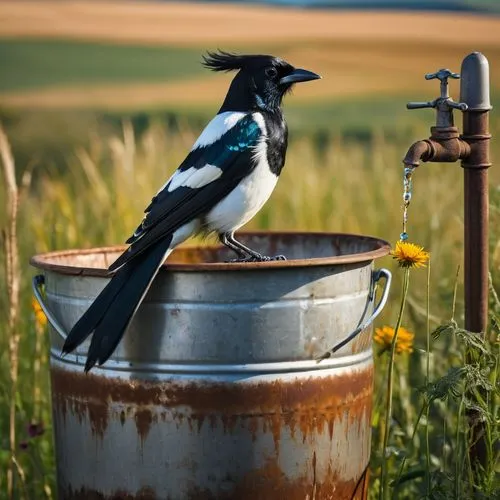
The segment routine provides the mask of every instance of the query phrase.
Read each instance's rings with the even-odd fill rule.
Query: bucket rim
[[[290,237],[306,236],[318,238],[333,238],[343,237],[363,240],[369,242],[373,245],[373,249],[363,252],[326,257],[319,257],[261,262],[200,262],[190,263],[170,262],[169,260],[176,252],[201,249],[211,251],[221,248],[221,245],[202,245],[194,243],[181,245],[172,252],[163,267],[169,271],[247,271],[269,269],[285,269],[361,263],[368,263],[378,258],[388,255],[391,249],[390,244],[386,241],[376,237],[351,233],[315,232],[289,231],[246,231],[237,233],[237,235],[251,237],[266,237],[273,236],[285,238]],[[29,261],[32,266],[38,269],[72,275],[109,277],[110,275],[107,269],[103,267],[87,267],[56,263],[54,259],[58,260],[62,257],[81,255],[121,253],[128,248],[127,244],[111,246],[69,249],[47,252],[32,256]]]

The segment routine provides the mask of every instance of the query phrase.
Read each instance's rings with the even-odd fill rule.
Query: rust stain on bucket
[[[69,412],[81,419],[88,418],[94,433],[103,438],[110,419],[115,419],[123,424],[122,410],[116,416],[111,410],[110,403],[118,403],[123,406],[130,407],[134,417],[138,435],[142,442],[146,439],[152,424],[158,420],[154,407],[170,410],[174,419],[179,417],[179,408],[189,408],[190,412],[180,412],[190,420],[193,432],[199,432],[207,419],[213,427],[220,420],[225,432],[231,433],[240,419],[253,434],[261,430],[271,432],[278,452],[282,425],[288,427],[293,436],[298,428],[304,441],[311,433],[328,432],[332,439],[335,421],[348,417],[351,424],[358,422],[371,413],[371,396],[373,371],[373,367],[340,375],[334,375],[294,380],[274,380],[270,382],[238,383],[211,382],[205,381],[184,383],[179,381],[158,382],[121,379],[52,369],[52,389],[55,408],[63,417]]]
[[[283,473],[276,459],[270,459],[263,467],[253,470],[237,483],[232,491],[215,493],[206,489],[194,488],[186,495],[189,500],[279,500],[336,500],[341,499],[362,500],[367,486],[364,475],[359,481],[344,481],[332,475],[326,481],[319,483],[313,482],[307,477],[301,477],[290,481]],[[269,488],[269,484],[274,485]]]
[[[252,440],[267,433],[271,434],[274,444],[274,454],[269,455],[262,466],[258,466],[239,476],[226,476],[223,486],[214,484],[213,489],[194,485],[185,491],[183,498],[194,499],[274,500],[280,498],[289,500],[360,499],[366,498],[366,473],[356,478],[347,477],[333,466],[331,461],[320,465],[315,450],[294,477],[287,476],[280,466],[280,441],[285,428],[293,440],[303,443],[310,438],[315,439],[319,436],[331,442],[339,437],[335,430],[337,425],[346,430],[342,440],[349,440],[348,432],[365,435],[364,429],[371,415],[373,366],[365,369],[339,374],[282,380],[260,381],[253,383],[209,382],[208,378],[195,383],[192,379],[187,383],[172,379],[159,382],[120,379],[57,369],[52,369],[52,390],[55,413],[64,418],[72,415],[80,420],[88,419],[92,430],[102,438],[106,436],[106,426],[116,422],[120,429],[130,420],[135,425],[138,439],[143,446],[153,426],[163,425],[167,420],[189,423],[189,432],[194,436],[199,434],[203,426],[209,426],[211,432],[217,431],[236,436],[242,431],[252,436]],[[149,487],[135,492],[123,490],[103,493],[97,490],[68,488],[61,492],[64,499],[141,499],[158,498],[154,489]],[[173,465],[165,463],[166,470]],[[322,474],[316,471],[323,467]]]
[[[213,491],[195,486],[186,491],[185,500],[317,500],[336,500],[340,499],[359,500],[366,498],[368,483],[368,475],[366,471],[358,481],[345,481],[334,475],[329,475],[327,481],[311,484],[309,477],[301,477],[290,481],[283,473],[275,459],[270,459],[263,467],[253,470],[242,479],[236,483],[230,491]],[[159,498],[151,488],[142,488],[135,493],[119,490],[109,494],[86,488],[75,490],[69,488],[63,495],[63,500],[151,500]]]
[[[148,434],[154,419],[156,421],[158,420],[153,416],[153,412],[148,408],[137,408],[135,414],[135,421],[138,435],[139,435],[142,444],[143,444]]]

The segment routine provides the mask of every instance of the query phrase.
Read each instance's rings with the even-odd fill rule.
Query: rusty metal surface
[[[407,166],[416,167],[420,165],[420,161],[427,162],[445,162],[452,163],[465,158],[470,154],[470,146],[466,141],[459,137],[458,129],[455,127],[448,127],[444,128],[436,127],[431,127],[431,138],[415,142],[409,149],[402,162]]]
[[[371,358],[354,369],[325,369],[321,373],[267,374],[244,377],[236,373],[231,377],[165,376],[156,381],[114,375],[84,374],[57,363],[52,370],[52,391],[56,445],[60,459],[73,464],[59,472],[60,498],[79,498],[266,499],[362,499],[365,486],[365,470],[369,460],[373,370]]]
[[[485,332],[488,320],[488,262],[489,258],[488,239],[489,206],[488,197],[488,172],[486,168],[474,171],[467,167],[464,172],[465,191],[464,216],[464,282],[465,304],[465,328],[473,332]]]
[[[268,232],[238,232],[238,238],[245,244],[267,255],[285,254],[288,261],[279,261],[240,263],[232,263],[224,262],[235,257],[234,253],[222,246],[184,246],[177,249],[172,253],[167,262],[169,269],[180,271],[208,271],[274,269],[319,266],[368,262],[388,254],[391,246],[385,241],[368,236],[334,233]],[[30,262],[33,266],[41,269],[76,275],[97,276],[107,276],[106,268],[127,248],[124,246],[80,249],[52,252],[34,256]]]
[[[464,170],[464,273],[465,315],[465,329],[485,335],[488,322],[488,293],[489,235],[488,231],[489,215],[488,169],[491,165],[489,156],[491,135],[489,129],[489,72],[487,59],[481,54],[472,53],[463,61],[462,70],[466,72],[464,84],[460,90],[463,97],[473,99],[471,109],[464,114],[462,139],[470,145],[470,155],[461,163]],[[469,453],[472,465],[478,462],[484,467],[487,457],[483,426],[477,412],[469,410],[467,414],[471,428],[472,442]],[[472,82],[476,84],[476,88],[471,87]]]

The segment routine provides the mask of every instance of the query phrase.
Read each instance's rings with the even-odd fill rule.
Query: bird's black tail
[[[86,362],[85,371],[89,371],[96,363],[103,364],[112,354],[122,337],[132,318],[149,288],[163,261],[169,248],[171,238],[166,238],[155,244],[119,269],[89,308],[74,326],[67,337],[63,347],[63,353],[70,353],[94,331]]]

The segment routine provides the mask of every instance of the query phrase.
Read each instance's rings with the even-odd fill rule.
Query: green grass
[[[115,244],[124,241],[141,217],[143,208],[162,182],[182,160],[199,130],[183,124],[175,132],[154,121],[135,137],[130,122],[125,121],[123,130],[98,134],[90,128],[92,138],[87,146],[79,146],[64,158],[64,169],[56,168],[48,161],[35,164],[34,182],[21,201],[19,219],[20,262],[22,271],[21,313],[17,328],[20,333],[20,379],[16,397],[17,441],[30,443],[27,451],[17,450],[17,456],[26,484],[17,476],[16,485],[18,497],[36,498],[53,497],[55,489],[55,479],[48,384],[47,335],[38,336],[31,307],[30,277],[34,271],[27,266],[30,255],[49,250]],[[271,200],[247,227],[280,230],[320,230],[374,235],[395,242],[401,230],[402,158],[411,141],[428,136],[427,127],[418,120],[410,125],[411,136],[406,139],[373,129],[368,137],[360,139],[340,129],[327,134],[321,148],[314,137],[296,136],[290,143],[286,167]],[[406,450],[405,483],[399,486],[399,498],[419,498],[426,487],[426,476],[437,492],[446,477],[461,481],[467,447],[464,421],[459,411],[459,401],[450,396],[445,404],[439,398],[432,401],[429,426],[431,448],[428,454],[425,447],[425,425],[418,426],[416,437],[411,436],[424,400],[420,389],[425,382],[426,304],[427,272],[414,272],[403,326],[416,333],[414,353],[397,359],[394,416],[389,443],[393,450]],[[414,193],[409,215],[409,232],[411,240],[424,245],[432,254],[432,270],[430,282],[431,328],[447,322],[451,316],[456,270],[463,258],[462,169],[457,165],[423,165],[414,173]],[[385,418],[383,401],[386,358],[377,356],[377,376],[373,425],[372,476],[371,498],[376,498],[381,457],[381,423]],[[432,342],[431,381],[436,385],[449,368],[463,363],[463,351],[452,328],[444,340]],[[8,409],[9,369],[6,322],[8,305],[3,262],[0,262],[0,387],[0,408]],[[500,284],[500,198],[498,194],[500,175],[494,167],[491,171],[492,212],[491,239],[493,280],[497,290]],[[394,325],[398,310],[402,275],[389,257],[375,263],[394,270],[394,283],[389,304],[376,325]],[[45,423],[46,433],[40,437],[27,439],[27,425],[33,421]],[[460,325],[463,317],[462,278],[460,273],[455,317]],[[398,476],[402,456],[396,453],[390,456],[389,471],[391,480]],[[4,471],[9,461],[8,442],[1,437],[0,468]],[[498,431],[498,396],[493,395],[488,411]],[[0,436],[8,436],[7,412],[0,412]],[[500,121],[493,116],[492,133],[500,134]],[[4,208],[0,205],[0,228],[6,225]],[[35,376],[33,359],[40,361],[40,375]],[[499,144],[493,141],[493,156],[500,157]],[[39,400],[33,395],[36,387],[42,392]],[[3,474],[0,478],[0,492],[5,490]],[[19,180],[26,165],[19,165]]]
[[[132,45],[74,41],[14,39],[0,39],[0,91],[40,89],[55,85],[62,86],[75,84],[82,86],[89,84],[118,83],[156,82],[181,78],[196,75],[204,71],[200,63],[200,50],[184,48],[136,46]]]

